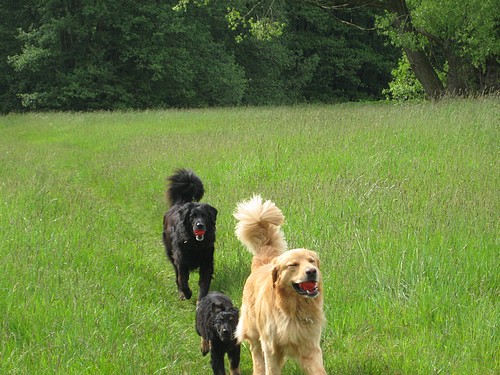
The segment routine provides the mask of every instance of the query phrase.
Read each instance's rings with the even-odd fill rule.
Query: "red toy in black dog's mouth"
[[[206,231],[204,230],[194,230],[195,238],[198,241],[202,241],[204,240],[204,236]]]

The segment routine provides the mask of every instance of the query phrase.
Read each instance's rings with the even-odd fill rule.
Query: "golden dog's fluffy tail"
[[[283,253],[287,248],[287,244],[280,226],[284,223],[284,216],[280,209],[270,200],[263,201],[259,195],[256,195],[248,201],[238,203],[234,216],[238,221],[236,228],[236,235],[241,242],[251,251],[255,258],[260,258],[260,263],[267,263],[265,259],[271,259]]]

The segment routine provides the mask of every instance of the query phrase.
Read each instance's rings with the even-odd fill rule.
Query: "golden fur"
[[[287,250],[287,245],[280,227],[284,222],[284,217],[280,209],[271,201],[262,202],[261,196],[255,196],[248,201],[239,204],[234,215],[237,220],[236,234],[242,243],[246,245],[253,255],[251,273],[245,284],[239,322],[236,333],[239,342],[249,341],[252,354],[254,375],[274,375],[281,374],[281,369],[287,356],[296,358],[308,375],[326,375],[323,365],[322,354],[319,343],[324,321],[322,287],[318,256],[314,251],[303,249]],[[298,285],[307,285],[308,291],[302,290]]]

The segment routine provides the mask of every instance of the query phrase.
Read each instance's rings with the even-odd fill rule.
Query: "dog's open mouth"
[[[197,241],[202,241],[204,240],[205,230],[194,230],[195,237]]]
[[[302,295],[309,297],[315,297],[319,295],[318,284],[317,282],[311,281],[306,281],[308,282],[297,283],[293,283],[292,285],[296,292]]]

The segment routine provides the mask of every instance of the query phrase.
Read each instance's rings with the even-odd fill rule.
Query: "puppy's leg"
[[[198,301],[199,301],[208,294],[213,275],[214,271],[213,262],[211,262],[208,264],[202,265],[199,270],[199,292]]]
[[[310,352],[300,356],[299,361],[305,372],[309,375],[327,375],[323,365],[322,350],[318,347],[316,347]]]
[[[205,356],[210,350],[210,341],[205,339],[202,336],[201,341],[200,348],[203,356]]]
[[[239,362],[240,364],[240,353],[241,349],[240,345],[236,345],[233,349],[228,352],[228,356],[230,363],[230,375],[240,375]]]
[[[221,348],[219,344],[222,344],[219,342],[214,342],[216,343],[212,343],[211,352],[211,364],[213,372],[214,375],[225,375],[224,358],[225,353],[224,349]]]
[[[177,276],[177,282],[179,294],[179,299],[184,300],[188,300],[192,297],[192,292],[188,285],[189,277],[189,269],[186,267],[182,265],[178,265]]]

